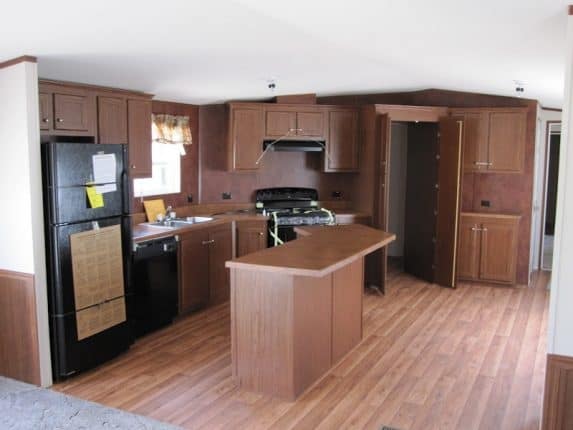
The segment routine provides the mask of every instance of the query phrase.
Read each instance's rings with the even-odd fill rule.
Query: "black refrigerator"
[[[45,216],[50,330],[53,376],[57,382],[79,372],[92,368],[114,357],[127,349],[133,341],[128,319],[132,293],[130,286],[131,221],[129,215],[129,184],[126,171],[127,159],[126,145],[67,142],[44,142],[42,146],[42,160]],[[94,277],[90,270],[98,268],[97,256],[87,263],[89,270],[78,274],[78,260],[72,238],[84,237],[84,248],[97,245],[88,241],[91,235],[97,236],[97,231],[114,231],[117,269],[123,269],[123,275],[115,275],[116,288],[113,297],[94,296],[93,300],[80,304],[74,285],[89,286]],[[107,182],[94,183],[95,159],[101,160],[102,154],[106,160],[114,160],[114,164],[107,164]],[[111,307],[125,313],[125,320],[105,328],[105,315],[101,316],[97,312],[106,312]],[[86,192],[87,187],[96,187],[102,197],[103,205],[91,202]],[[98,325],[93,334],[85,331],[88,324]],[[106,282],[98,275],[99,283]],[[123,286],[117,282],[123,277]],[[107,189],[100,188],[107,184]]]

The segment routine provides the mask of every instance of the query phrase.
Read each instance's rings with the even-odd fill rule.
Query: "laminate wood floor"
[[[364,340],[323,378],[294,403],[288,403],[240,390],[232,383],[230,363],[230,320],[228,303],[182,319],[171,326],[140,340],[125,354],[99,368],[53,387],[58,391],[191,429],[350,429],[357,428],[380,429],[384,425],[405,429],[539,429],[546,356],[548,294],[545,288],[549,274],[538,273],[534,288],[512,288],[466,284],[452,290],[428,284],[399,272],[390,273],[386,296],[366,295],[364,305]]]

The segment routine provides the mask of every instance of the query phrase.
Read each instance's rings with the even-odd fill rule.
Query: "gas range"
[[[256,208],[259,213],[269,215],[269,246],[275,246],[296,238],[294,227],[304,225],[325,225],[334,224],[335,218],[332,212],[324,208],[320,208],[318,204],[318,194],[317,189],[288,187],[283,187],[279,188],[269,188],[257,190],[256,195]]]

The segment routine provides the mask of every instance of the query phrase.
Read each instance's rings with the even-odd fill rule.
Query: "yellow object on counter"
[[[90,205],[90,207],[94,209],[96,208],[100,208],[104,206],[104,202],[103,195],[97,191],[95,186],[86,186],[86,191],[87,195]]]
[[[164,215],[166,210],[163,199],[157,199],[153,200],[144,201],[143,203],[147,217],[148,221],[152,222],[156,221],[159,214]]]

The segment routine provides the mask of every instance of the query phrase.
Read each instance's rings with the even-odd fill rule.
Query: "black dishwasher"
[[[131,318],[135,335],[139,337],[171,323],[178,311],[178,301],[177,236],[157,239],[134,244],[133,255],[132,275],[134,295],[133,314]]]

